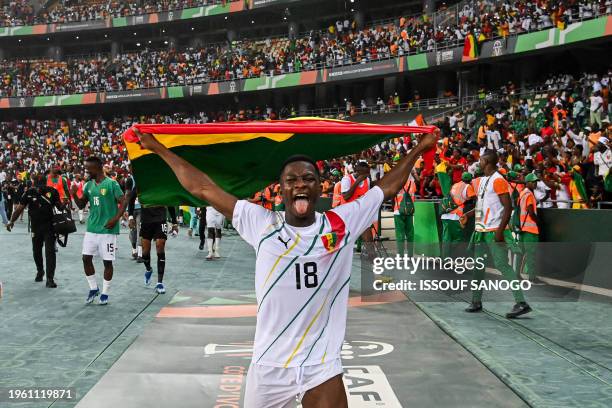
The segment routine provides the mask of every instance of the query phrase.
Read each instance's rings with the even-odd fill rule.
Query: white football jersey
[[[295,367],[319,364],[339,358],[346,327],[350,275],[353,261],[353,245],[360,235],[378,219],[378,211],[385,196],[379,187],[374,187],[358,200],[337,207],[324,213],[316,213],[316,222],[309,227],[292,227],[285,222],[284,212],[274,212],[243,200],[237,202],[233,216],[233,225],[239,233],[256,250],[256,273],[255,280],[258,308],[253,360],[255,364],[279,367]]]

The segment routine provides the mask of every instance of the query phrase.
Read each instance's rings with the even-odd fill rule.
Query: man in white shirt
[[[540,179],[537,182],[536,189],[534,192],[537,202],[537,206],[540,208],[551,208],[553,203],[547,200],[550,198],[550,194],[551,189],[543,182],[539,176]]]
[[[597,167],[597,174],[602,177],[606,176],[612,166],[612,150],[608,146],[608,139],[605,137],[600,137],[597,146],[597,150],[594,154],[594,163]]]
[[[493,125],[486,131],[487,139],[487,149],[492,150],[498,151],[501,147],[501,137],[499,131],[496,130],[494,125]]]
[[[528,141],[529,147],[531,147],[543,142],[543,138],[541,136],[534,133],[530,133],[528,137]]]
[[[582,128],[586,112],[585,113],[585,108],[584,104],[580,98],[578,97],[574,103],[573,107],[573,111],[572,113],[575,120],[579,128]]]
[[[595,76],[593,80],[592,89],[592,91],[593,93],[602,91],[602,85],[597,76]]]
[[[348,286],[352,265],[352,247],[356,240],[378,217],[378,211],[383,201],[393,198],[406,182],[415,162],[420,155],[435,146],[438,133],[425,135],[417,146],[401,159],[395,167],[361,198],[323,213],[315,213],[315,204],[321,193],[319,172],[314,161],[306,156],[290,156],[280,170],[280,186],[285,208],[285,212],[274,212],[244,200],[239,200],[216,185],[210,177],[169,150],[149,134],[142,134],[135,129],[134,133],[140,138],[141,146],[158,155],[169,165],[184,188],[195,197],[210,204],[230,220],[243,239],[256,249],[255,281],[258,310],[253,359],[248,371],[245,395],[245,408],[285,407],[295,403],[296,395],[304,408],[347,408],[348,404],[342,381],[342,368],[340,353],[345,336],[348,296]]]
[[[601,117],[601,113],[603,109],[603,100],[601,96],[599,91],[598,91],[593,93],[593,94],[590,98],[590,124],[593,125],[597,123],[600,129],[602,124]]]

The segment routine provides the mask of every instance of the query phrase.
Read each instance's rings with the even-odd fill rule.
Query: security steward
[[[33,251],[33,255],[37,270],[35,281],[42,282],[45,271],[43,264],[43,255],[42,250],[44,245],[45,249],[46,269],[46,287],[51,288],[56,288],[57,286],[54,280],[56,265],[55,243],[56,237],[52,224],[53,216],[53,207],[62,209],[59,193],[52,187],[47,186],[45,177],[42,175],[32,175],[33,186],[25,191],[20,200],[6,227],[9,232],[12,230],[15,222],[27,206],[31,225]]]
[[[441,215],[443,251],[444,256],[451,256],[453,252],[453,245],[466,241],[463,224],[459,221],[466,211],[466,205],[471,207],[476,198],[476,194],[472,182],[473,176],[468,172],[462,172],[461,181],[456,183],[451,187],[450,194],[450,198],[452,201],[452,207],[449,207],[448,212]]]
[[[526,188],[521,191],[519,199],[520,219],[520,242],[522,247],[524,271],[528,276],[532,284],[542,284],[543,282],[538,279],[536,275],[536,248],[539,241],[539,219],[537,215],[537,201],[534,194],[539,179],[536,174],[530,173],[525,177]]]

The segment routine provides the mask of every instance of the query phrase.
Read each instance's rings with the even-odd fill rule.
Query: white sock
[[[137,255],[138,257],[142,257],[142,246],[139,245],[137,248]]]
[[[216,238],[215,239],[214,248],[214,252],[218,254],[220,245],[220,240],[222,239],[218,237]]]
[[[78,213],[79,217],[79,221],[83,221],[84,216],[83,211],[84,210],[79,210]]]
[[[103,281],[103,285],[102,294],[108,295],[110,288],[111,281],[108,281],[104,279]]]
[[[87,280],[90,288],[90,290],[94,290],[98,288],[98,287],[95,274],[91,275],[86,275]]]
[[[212,255],[213,251],[213,239],[209,238],[207,238],[207,244],[208,254],[211,255]]]

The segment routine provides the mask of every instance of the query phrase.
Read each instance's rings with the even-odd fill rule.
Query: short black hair
[[[296,162],[306,162],[312,164],[315,170],[316,175],[320,180],[320,173],[317,165],[314,159],[306,155],[297,154],[289,157],[285,160],[281,166],[279,173],[279,178],[283,172],[287,165]]]
[[[481,157],[483,158],[487,157],[491,157],[491,162],[496,163],[499,159],[498,152],[492,149],[487,149],[482,155]]]
[[[90,162],[95,163],[99,166],[97,167],[103,167],[103,163],[101,159],[99,157],[95,156],[90,156],[85,159],[85,162]]]

